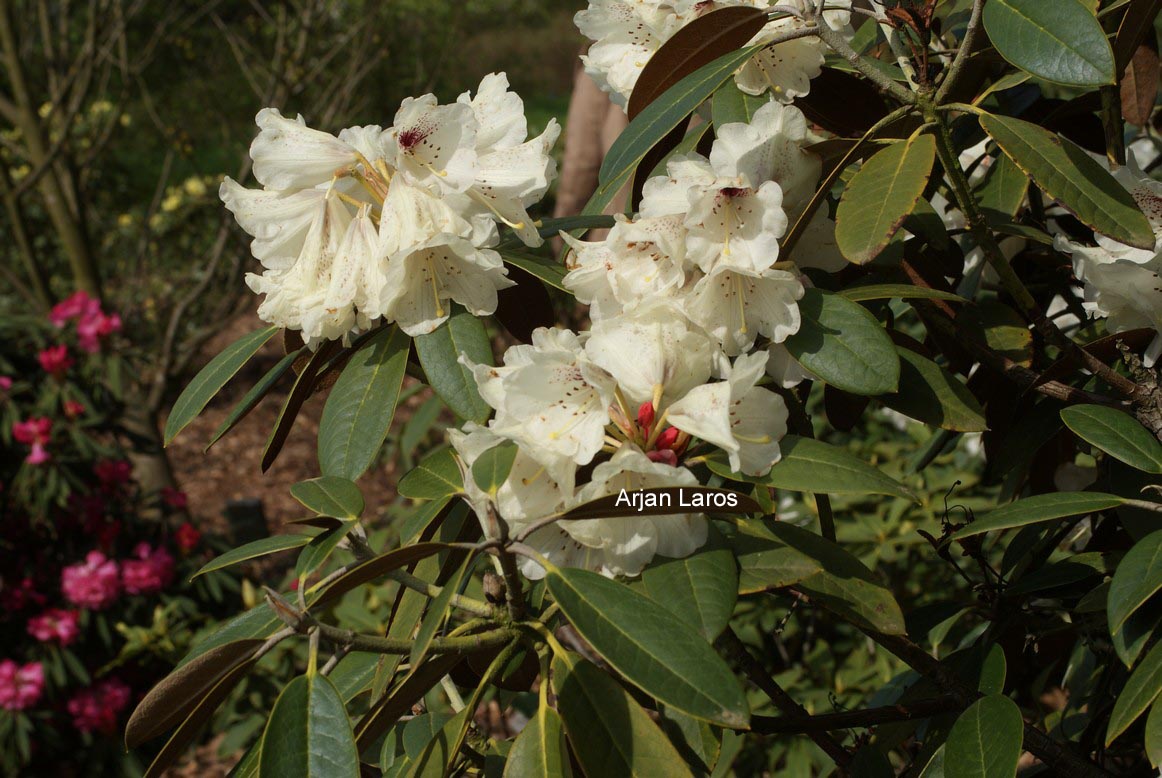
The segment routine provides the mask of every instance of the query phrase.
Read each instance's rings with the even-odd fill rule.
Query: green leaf
[[[616,581],[583,569],[548,569],[546,577],[548,590],[574,627],[611,666],[642,690],[666,704],[697,718],[728,727],[744,727],[749,720],[749,708],[741,686],[729,668],[702,636],[691,627],[647,597]]]
[[[1018,212],[1027,195],[1029,179],[1009,157],[1001,154],[994,159],[986,178],[976,193],[983,211],[994,219],[1012,220]]]
[[[861,562],[837,544],[807,530],[777,521],[768,528],[775,537],[821,564],[821,570],[795,584],[795,588],[805,593],[828,609],[848,620],[886,634],[905,634],[904,618],[899,606],[889,590],[879,584],[870,570]]]
[[[542,706],[536,716],[528,722],[514,742],[507,758],[502,778],[571,778],[572,771],[566,745],[562,721],[558,712],[547,706]]]
[[[739,567],[739,594],[749,594],[789,586],[800,582],[822,570],[822,563],[777,537],[756,521],[741,521],[737,526],[737,532],[729,539],[736,555]]]
[[[988,429],[983,409],[969,390],[958,378],[933,361],[901,346],[898,351],[901,362],[900,392],[880,397],[884,405],[905,415],[929,425],[955,431],[976,432]]]
[[[1127,668],[1132,666],[1153,636],[1154,632],[1162,623],[1162,608],[1152,613],[1150,609],[1139,609],[1124,621],[1119,629],[1111,633],[1111,641],[1117,654]]]
[[[712,641],[724,630],[732,615],[738,592],[738,568],[731,550],[724,548],[710,548],[681,559],[658,559],[642,573],[642,579],[647,595],[698,631],[708,641]]]
[[[1019,707],[1006,697],[998,694],[984,697],[967,709],[955,722],[946,741],[943,763],[945,777],[950,778],[1011,778],[1015,776],[1022,749],[1023,721]]]
[[[980,117],[981,126],[1001,148],[1037,185],[1089,227],[1118,241],[1138,248],[1153,249],[1155,240],[1153,230],[1131,196],[1104,167],[1076,145],[1034,124],[1013,118],[985,114]]]
[[[642,110],[621,133],[606,154],[599,173],[600,184],[582,211],[583,215],[601,214],[631,177],[639,164],[650,150],[733,75],[738,68],[760,50],[762,46],[751,46],[725,55],[691,73]]]
[[[166,446],[196,417],[222,388],[258,351],[280,329],[274,325],[246,335],[226,348],[201,370],[179,396],[167,419],[164,432],[164,439]]]
[[[771,96],[765,93],[759,96],[753,96],[740,91],[733,81],[728,81],[714,93],[711,104],[713,125],[716,131],[720,131],[723,125],[733,123],[740,123],[749,124],[759,108],[770,102]]]
[[[497,249],[505,262],[526,271],[551,286],[564,291],[568,291],[564,285],[564,280],[567,270],[561,262],[527,253],[516,249]],[[578,228],[574,231],[579,233],[588,228]],[[585,219],[595,219],[600,217],[586,216]]]
[[[257,540],[226,552],[210,560],[192,576],[191,580],[200,576],[235,564],[293,548],[299,548],[306,545],[312,541],[312,536],[304,534],[284,534]]]
[[[1083,87],[1094,87],[1116,83],[1114,55],[1105,33],[1093,12],[1078,0],[1058,0],[1048,3],[1043,0],[992,0],[984,6],[983,22],[990,39],[1000,54],[1013,65],[1040,78],[1060,84]]]
[[[1137,469],[1154,474],[1162,474],[1162,444],[1132,416],[1120,410],[1104,406],[1087,404],[1067,407],[1061,411],[1061,418],[1069,428],[1081,438],[1115,458]]]
[[[809,438],[787,435],[780,442],[781,458],[766,476],[754,478],[733,473],[724,461],[715,458],[707,459],[706,464],[712,472],[737,481],[759,484],[792,491],[834,494],[882,494],[916,501],[915,495],[901,484],[871,465],[844,449]]]
[[[885,284],[870,284],[851,287],[838,291],[839,295],[850,301],[855,302],[884,299],[936,299],[957,302],[968,302],[965,298],[952,293],[936,289],[905,284],[883,283]]]
[[[1003,693],[1007,672],[1007,663],[1003,648],[999,644],[995,644],[990,647],[981,670],[978,686],[979,691],[985,695],[998,695]]]
[[[288,353],[257,382],[235,406],[215,432],[205,449],[206,452],[219,440],[230,431],[256,407],[259,402],[267,395],[284,375],[291,370],[294,362],[302,350]]]
[[[429,542],[410,545],[391,551],[359,564],[331,582],[327,586],[320,594],[318,602],[322,604],[358,587],[413,563],[443,551],[448,551],[450,547],[447,543]]]
[[[237,667],[246,662],[263,641],[254,638],[230,642],[209,650],[190,662],[176,669],[155,685],[139,703],[126,725],[125,740],[127,748],[134,748],[174,727],[185,719],[207,693],[224,677]]]
[[[854,394],[877,395],[897,391],[901,364],[893,343],[875,317],[863,307],[841,296],[814,288],[808,288],[799,303],[801,322],[799,330],[785,341],[786,349],[801,365],[827,383]]]
[[[614,216],[609,215],[570,216],[551,218],[540,220],[537,232],[543,239],[549,240],[557,236],[559,232],[565,232],[596,229],[607,229],[612,227],[615,222]],[[511,249],[516,249],[518,255],[534,259],[539,262],[544,260],[539,256],[527,254],[522,251],[526,244],[513,231],[496,246],[496,250],[507,260],[506,252]]]
[[[359,756],[349,719],[342,700],[329,678],[316,674],[297,677],[285,687],[275,703],[263,735],[263,745],[260,761],[260,776],[295,776],[299,778],[335,778],[359,776]]]
[[[235,641],[256,638],[260,638],[264,641],[280,628],[283,624],[264,601],[254,607],[224,622],[211,634],[197,642],[177,664],[175,669],[180,668],[215,648]]]
[[[879,151],[866,162],[848,183],[841,197],[836,215],[836,240],[842,255],[852,263],[865,265],[879,255],[898,231],[921,197],[929,179],[935,158],[935,138],[930,134],[924,134],[893,144]]]
[[[399,495],[413,499],[438,499],[463,492],[463,482],[459,467],[451,449],[443,448],[427,456],[411,471],[400,480],[397,488]]]
[[[636,778],[653,778],[660,775],[669,778],[692,778],[692,773],[674,746],[657,725],[633,698],[606,673],[587,661],[573,656],[556,655],[552,664],[552,686],[558,698],[558,709],[573,750],[586,776],[624,776]]]
[[[410,778],[443,778],[450,773],[450,769],[460,752],[470,722],[469,717],[475,714],[475,705],[464,709],[447,719],[425,744],[421,752],[415,755],[406,775]],[[439,722],[439,718],[433,718],[433,722]]]
[[[394,325],[377,333],[351,358],[333,387],[325,404],[318,430],[318,459],[323,475],[342,477],[353,481],[360,477],[373,463],[390,429],[406,368],[410,338]]]
[[[1051,520],[1110,509],[1123,503],[1124,499],[1114,495],[1092,492],[1061,492],[1038,495],[1013,502],[985,513],[967,526],[952,535],[954,540],[986,533],[990,531],[1020,527]]]
[[[518,446],[511,442],[505,442],[497,445],[483,452],[476,460],[471,469],[474,482],[484,493],[493,494],[502,486],[509,476],[518,451]]]
[[[290,490],[293,497],[305,507],[319,515],[344,520],[353,520],[358,518],[364,509],[364,499],[358,486],[348,479],[336,476],[323,476],[294,484]]]
[[[1129,617],[1162,588],[1162,529],[1150,534],[1135,544],[1120,562],[1111,581],[1108,602],[1108,617],[1111,634],[1117,632]]]
[[[490,342],[481,319],[458,307],[446,322],[431,333],[414,338],[415,347],[429,384],[454,413],[464,419],[484,423],[491,413],[491,408],[480,396],[471,370],[458,361],[462,354],[476,364],[494,365]]]
[[[426,613],[421,621],[410,652],[410,659],[412,666],[418,666],[425,656],[432,642],[443,623],[451,606],[452,597],[456,594],[462,583],[471,572],[478,557],[469,554],[458,569],[443,585],[440,592],[431,602]]]
[[[324,564],[340,542],[348,535],[355,525],[355,521],[347,521],[338,526],[327,530],[316,536],[300,554],[297,560],[295,568],[295,577],[301,580]]]
[[[1145,731],[1145,748],[1147,756],[1152,766],[1156,768],[1162,763],[1162,704],[1155,701],[1148,716]]]
[[[1157,643],[1142,660],[1130,676],[1117,699],[1110,717],[1105,743],[1109,745],[1150,707],[1162,692],[1162,643]]]

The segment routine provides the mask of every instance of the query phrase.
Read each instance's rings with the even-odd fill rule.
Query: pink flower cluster
[[[50,321],[58,328],[73,320],[77,320],[77,332],[80,348],[88,353],[97,353],[101,348],[101,339],[121,330],[121,318],[116,314],[106,314],[101,310],[99,301],[83,290],[75,293],[70,297],[54,306],[49,315]]]
[[[38,662],[27,663],[22,666],[10,659],[0,660],[0,707],[10,711],[23,710],[36,704],[43,692],[44,684],[44,667]]]
[[[51,457],[46,448],[51,438],[52,419],[45,417],[36,417],[25,421],[13,423],[12,435],[17,442],[30,446],[31,450],[25,459],[26,464],[39,465],[50,461]]]
[[[119,595],[121,587],[120,571],[116,562],[109,559],[99,551],[90,551],[83,562],[63,568],[61,576],[61,587],[66,599],[74,605],[95,610],[100,610],[112,604]]]
[[[94,473],[104,487],[117,487],[128,483],[132,477],[132,466],[127,460],[107,460],[98,461],[94,467]]]
[[[130,594],[150,594],[161,590],[172,582],[174,574],[174,558],[161,546],[152,549],[147,543],[141,542],[134,549],[134,557],[122,562],[121,571],[121,581],[126,592]]]
[[[110,736],[116,734],[118,727],[118,716],[130,701],[130,689],[125,683],[116,678],[109,678],[77,693],[67,704],[67,709],[79,731],[87,733],[98,733]]]
[[[53,608],[29,620],[27,628],[29,633],[38,640],[42,642],[56,641],[63,647],[71,644],[79,636],[79,612]]]
[[[69,355],[67,345],[61,344],[44,349],[38,355],[38,360],[42,368],[51,375],[57,378],[61,378],[75,362]]]

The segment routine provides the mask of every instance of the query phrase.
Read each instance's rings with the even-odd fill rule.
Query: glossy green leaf
[[[1162,626],[1162,608],[1153,613],[1148,609],[1139,609],[1125,620],[1119,629],[1111,633],[1111,642],[1118,656],[1126,667],[1131,667],[1140,655],[1152,637],[1155,630]],[[1107,588],[1107,603],[1108,601],[1108,586]]]
[[[409,778],[443,778],[451,773],[450,768],[459,755],[470,721],[469,717],[475,713],[475,705],[464,709],[447,719],[438,730],[434,732],[421,751],[413,757],[406,774]],[[441,719],[432,719],[437,723]]]
[[[1049,81],[1070,86],[1095,87],[1114,83],[1116,74],[1113,51],[1100,24],[1092,11],[1079,0],[991,0],[984,6],[983,23],[992,43],[1003,57],[1018,68]]]
[[[967,302],[964,298],[952,293],[936,289],[905,284],[870,284],[851,287],[838,291],[839,295],[853,302],[886,299],[936,299],[957,302]]]
[[[563,263],[513,248],[498,250],[505,262],[526,271],[547,284],[563,291],[567,291],[563,281],[567,271]],[[585,232],[588,228],[574,228],[577,233]],[[608,217],[586,216],[585,219],[612,218]]]
[[[770,102],[771,96],[767,93],[757,96],[750,95],[741,91],[733,81],[728,81],[714,93],[711,104],[713,126],[717,132],[726,124],[739,123],[749,124],[759,108]]]
[[[427,456],[411,471],[402,478],[397,486],[399,495],[413,499],[438,499],[463,492],[463,482],[459,466],[450,448],[443,448]]]
[[[586,569],[549,569],[546,578],[549,592],[574,627],[606,661],[627,679],[658,700],[692,716],[728,727],[744,727],[749,719],[749,709],[740,683],[704,637],[683,621],[649,598],[618,582]]]
[[[364,584],[375,580],[391,572],[441,552],[449,550],[450,546],[444,543],[430,542],[410,545],[388,552],[361,563],[329,583],[319,596],[320,605]]]
[[[504,484],[510,473],[518,451],[516,443],[506,442],[497,445],[480,454],[471,467],[473,479],[477,486],[486,493],[493,494]]]
[[[809,438],[787,435],[780,442],[781,458],[766,476],[754,478],[733,473],[728,464],[717,458],[707,459],[706,464],[712,472],[737,481],[753,483],[794,491],[831,494],[879,494],[901,497],[915,501],[915,497],[906,487],[845,449]]]
[[[983,695],[1003,694],[1007,671],[1007,662],[1003,648],[999,644],[995,644],[990,647],[981,670],[978,689]]]
[[[270,326],[244,336],[227,347],[200,371],[178,397],[167,419],[164,432],[164,439],[166,446],[202,411],[209,402],[225,385],[261,348],[280,329],[275,326]]]
[[[897,390],[900,374],[900,362],[893,343],[875,317],[863,307],[841,296],[809,287],[798,304],[802,319],[800,329],[785,341],[786,349],[801,365],[827,383],[854,394],[865,395],[879,395]]]
[[[793,585],[822,570],[822,563],[795,547],[778,538],[756,521],[744,521],[739,523],[736,533],[730,539],[739,567],[739,594],[749,594]]]
[[[587,661],[573,656],[558,656],[552,662],[552,685],[558,699],[558,709],[573,750],[586,776],[623,776],[635,778],[653,778],[660,775],[669,778],[692,778],[692,773],[672,743],[639,704],[609,675]]]
[[[264,641],[284,625],[264,601],[252,608],[225,621],[210,634],[196,643],[176,665],[175,669],[183,667],[209,651],[235,641],[260,638]]]
[[[356,522],[348,521],[325,531],[315,537],[300,554],[296,562],[295,571],[296,578],[302,579],[322,566],[334,551],[338,544],[342,542],[354,527]]]
[[[776,522],[768,528],[778,539],[820,563],[821,570],[797,583],[795,587],[828,609],[848,620],[886,634],[905,634],[904,616],[891,592],[880,584],[865,565],[839,545],[809,531],[786,523]]]
[[[192,576],[191,580],[207,573],[228,567],[232,565],[289,549],[300,548],[311,542],[313,536],[305,534],[284,534],[257,540],[226,552],[215,557],[208,562]]]
[[[1150,710],[1145,729],[1145,746],[1146,754],[1152,766],[1158,768],[1162,761],[1162,704],[1155,701]]]
[[[318,456],[322,474],[356,480],[372,465],[390,429],[405,372],[411,339],[396,326],[377,332],[349,361],[331,390],[323,410],[318,432]]]
[[[413,666],[418,665],[426,655],[431,643],[445,620],[451,607],[452,597],[457,593],[461,584],[470,573],[478,557],[469,555],[454,573],[443,585],[439,594],[431,601],[416,633],[410,654],[410,660]]]
[[[1150,650],[1133,671],[1118,696],[1111,713],[1105,741],[1107,747],[1155,702],[1162,690],[1162,643],[1158,643]]]
[[[1027,195],[1029,179],[1019,167],[1008,157],[1002,154],[993,160],[986,178],[976,193],[982,209],[990,217],[990,221],[1001,219],[1011,221],[1017,214]]]
[[[935,138],[930,134],[923,134],[906,141],[895,143],[879,151],[866,162],[848,183],[841,197],[836,216],[836,241],[844,257],[854,264],[865,265],[879,255],[898,231],[921,197],[928,182],[935,158]]]
[[[1111,633],[1117,632],[1129,617],[1162,588],[1162,529],[1150,534],[1135,544],[1119,563],[1111,582],[1108,601],[1108,618]]]
[[[364,508],[364,499],[358,486],[346,478],[335,476],[323,476],[294,484],[290,490],[293,497],[305,507],[319,515],[344,520],[354,520],[360,516]]]
[[[981,126],[1001,148],[1037,185],[1089,227],[1116,240],[1139,248],[1153,249],[1155,240],[1153,230],[1131,196],[1104,167],[1076,145],[1034,124],[1013,118],[986,114],[980,117]]]
[[[902,346],[898,351],[901,362],[901,373],[898,392],[880,397],[885,406],[928,425],[956,431],[977,432],[987,429],[984,410],[963,382],[935,362]]]
[[[507,758],[502,778],[571,778],[572,770],[567,750],[562,721],[557,711],[547,706],[542,706],[536,716],[529,721],[514,742]]]
[[[338,778],[359,776],[359,756],[349,719],[340,695],[328,678],[317,674],[297,677],[285,687],[275,703],[263,735],[263,746],[260,759],[260,774],[266,776],[295,776],[299,778]]]
[[[725,548],[709,548],[682,559],[657,558],[641,575],[647,595],[698,631],[708,641],[713,641],[725,628],[733,612],[738,592],[738,568],[732,552]]]
[[[235,406],[217,429],[205,448],[206,452],[219,440],[231,430],[255,408],[258,404],[291,369],[294,362],[302,350],[288,353],[265,374],[246,394]]]
[[[1162,474],[1162,444],[1140,423],[1128,413],[1111,407],[1089,404],[1068,406],[1061,411],[1061,418],[1072,431],[1087,442],[1128,465],[1152,474]]]
[[[1092,492],[1061,492],[1037,495],[1013,502],[980,515],[972,523],[956,532],[951,538],[958,539],[983,534],[990,531],[1014,528],[1056,519],[1110,509],[1123,503],[1124,499],[1114,495]]]
[[[474,363],[490,365],[494,363],[490,342],[481,319],[458,307],[446,322],[431,333],[415,337],[414,344],[422,367],[431,387],[457,415],[464,419],[484,423],[488,418],[492,410],[480,396],[471,370],[458,361],[462,354]]]
[[[1013,778],[1016,774],[1018,762],[1022,751],[1023,721],[1019,707],[1006,697],[998,694],[984,697],[968,708],[953,725],[946,742],[943,763],[945,777],[950,778]]]

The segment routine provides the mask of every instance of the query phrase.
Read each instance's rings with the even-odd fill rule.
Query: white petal
[[[255,178],[267,188],[281,190],[306,188],[329,182],[337,171],[354,164],[357,159],[355,151],[350,145],[327,133],[308,128],[301,116],[296,120],[283,117],[277,109],[265,108],[256,115],[256,122],[261,131],[252,144],[250,150]]]

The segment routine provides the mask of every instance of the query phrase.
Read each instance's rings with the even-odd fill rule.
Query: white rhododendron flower
[[[474,97],[465,92],[456,103],[441,106],[433,95],[406,99],[387,130],[376,126],[348,128],[336,136],[307,127],[301,117],[294,121],[266,108],[256,118],[260,131],[251,148],[255,176],[262,190],[249,190],[226,178],[219,195],[253,239],[252,250],[265,272],[247,275],[247,284],[265,297],[258,315],[273,324],[300,331],[309,345],[367,330],[377,320],[396,321],[410,336],[431,332],[450,316],[451,303],[459,303],[478,316],[495,312],[498,290],[511,285],[499,255],[490,248],[498,242],[497,223],[511,227],[531,247],[542,241],[526,210],[544,195],[556,171],[549,152],[560,130],[554,120],[539,137],[529,140],[521,99],[510,91],[504,74],[486,75]]]
[[[769,269],[759,272],[723,265],[695,282],[684,299],[684,309],[690,318],[714,337],[728,355],[734,356],[750,348],[761,334],[774,343],[780,343],[799,330],[801,320],[797,302],[804,295],[804,287],[796,274],[780,269]]]
[[[697,18],[724,6],[744,6],[766,10],[778,5],[793,7],[807,17],[814,9],[814,0],[788,0],[782,3],[758,0],[591,0],[589,6],[574,17],[576,27],[593,43],[582,59],[586,71],[603,90],[608,92],[618,105],[625,106],[647,62],[677,31]],[[756,96],[769,90],[782,103],[808,93],[811,80],[820,74],[824,59],[822,43],[812,36],[783,42],[761,50],[739,70],[734,80],[740,90]],[[764,26],[748,45],[769,43],[790,32],[808,26],[808,21],[784,14]],[[836,7],[824,12],[824,20],[829,26],[850,38],[854,33],[850,25],[850,0],[828,3]]]
[[[1095,237],[1096,246],[1088,246],[1071,241],[1064,235],[1056,235],[1055,248],[1072,255],[1075,275],[1084,283],[1084,307],[1092,317],[1105,317],[1108,331],[1116,333],[1139,328],[1152,328],[1157,334],[1145,351],[1144,363],[1152,367],[1162,353],[1162,183],[1155,181],[1140,170],[1131,157],[1127,165],[1114,172],[1115,179],[1130,193],[1149,221],[1156,237],[1153,250],[1136,249],[1099,233]]]
[[[728,453],[731,467],[737,472],[753,476],[764,475],[780,458],[779,441],[786,435],[788,412],[782,397],[771,391],[756,385],[765,372],[768,356],[763,352],[756,352],[736,359],[725,381],[696,387],[670,407],[667,418],[674,427],[720,447]]]

